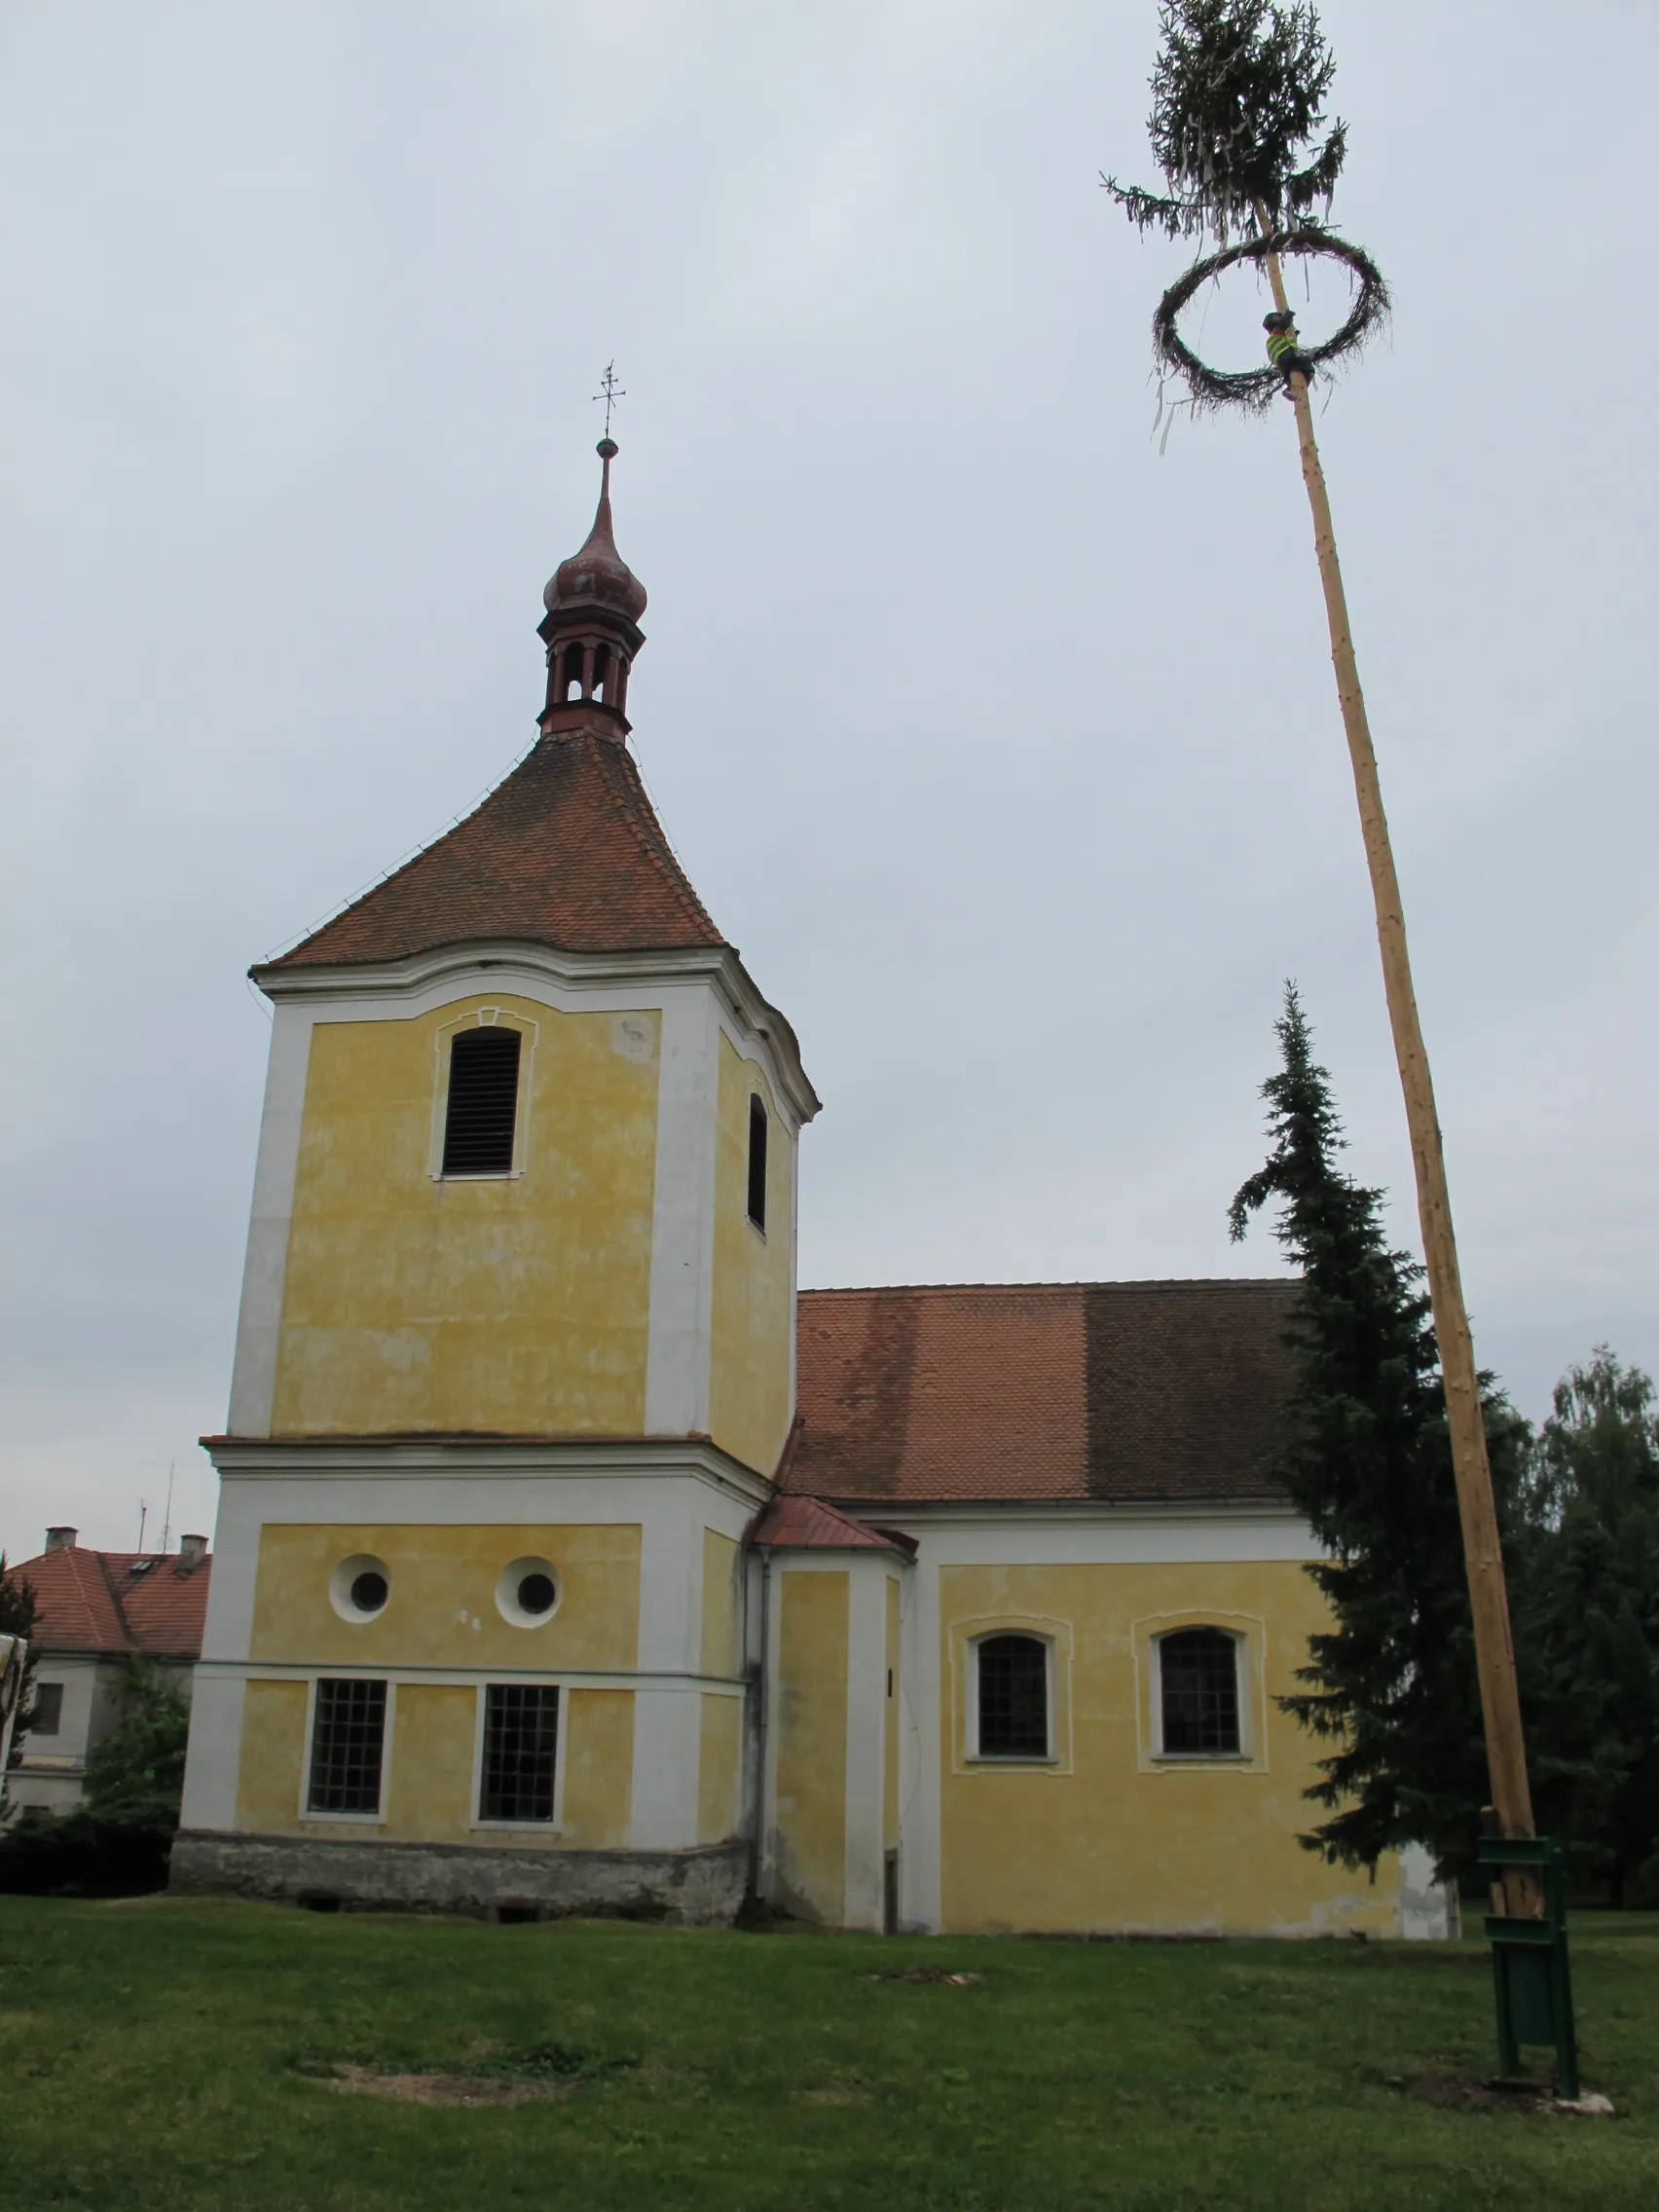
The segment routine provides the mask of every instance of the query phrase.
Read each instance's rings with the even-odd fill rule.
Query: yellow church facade
[[[1385,1862],[1373,1884],[1301,1850],[1314,1748],[1278,1707],[1321,1620],[1309,1532],[1260,1471],[1277,1434],[1285,1285],[1236,1282],[797,1291],[795,1235],[799,1132],[820,1109],[793,1033],[704,910],[662,833],[628,748],[627,697],[645,596],[613,543],[608,441],[595,528],[544,594],[548,686],[534,748],[471,817],[256,977],[275,1012],[228,1424],[207,1442],[222,1481],[214,1581],[195,1694],[176,1888],[522,1916],[597,1911],[719,1923],[751,1897],[834,1928],[981,1931],[1445,1934],[1449,1910],[1425,1864]]]

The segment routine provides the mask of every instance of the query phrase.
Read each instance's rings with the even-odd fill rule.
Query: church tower
[[[254,977],[275,1011],[227,1434],[206,1440],[222,1482],[214,1586],[197,1685],[175,1885],[471,1908],[632,1905],[692,1918],[726,1916],[742,1892],[756,1784],[742,1536],[767,1498],[793,1419],[797,1134],[819,1108],[788,1021],[766,1002],[702,905],[662,832],[628,746],[627,702],[646,596],[614,543],[608,435],[595,523],[544,591],[547,688],[534,749],[468,818]]]

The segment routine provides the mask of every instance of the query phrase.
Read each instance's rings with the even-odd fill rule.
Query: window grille
[[[551,1822],[553,1816],[559,1712],[559,1687],[550,1685],[492,1684],[486,1688],[485,1737],[480,1814],[482,1820]]]
[[[512,1172],[521,1040],[520,1031],[509,1027],[492,1026],[461,1031],[452,1042],[442,1171],[447,1176]]]
[[[379,1814],[387,1684],[383,1680],[319,1678],[316,1687],[308,1808],[313,1812]]]
[[[35,1693],[35,1714],[29,1733],[36,1736],[55,1736],[60,1732],[63,1692],[63,1684],[43,1684],[37,1686]]]
[[[766,1216],[768,1117],[764,1101],[756,1094],[752,1094],[750,1101],[747,1208],[749,1220],[758,1229],[764,1232]]]
[[[978,1754],[982,1757],[1048,1757],[1049,1749],[1048,1646],[1044,1641],[1028,1636],[1007,1635],[983,1638],[977,1646],[977,1677]]]
[[[1200,1628],[1165,1635],[1160,1641],[1163,1753],[1177,1755],[1236,1755],[1241,1749],[1237,1680],[1237,1645],[1235,1637],[1215,1629]]]

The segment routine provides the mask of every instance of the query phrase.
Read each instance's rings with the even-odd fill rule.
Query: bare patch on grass
[[[583,2086],[619,2073],[637,2071],[638,2061],[631,2057],[608,2057],[566,2045],[550,2044],[521,2052],[478,2059],[478,2071],[467,2073],[336,2061],[323,2068],[306,2067],[302,2069],[334,2092],[418,2105],[462,2107],[503,2107],[564,2099]]]
[[[901,1970],[866,1973],[862,1978],[877,1982],[918,1984],[941,1984],[960,1987],[980,1984],[985,1979],[981,1973],[967,1972],[953,1972],[938,1966],[917,1965]]]
[[[502,2107],[556,2100],[573,2094],[577,2084],[572,2082],[513,2082],[448,2074],[380,2074],[366,2068],[341,2064],[323,2084],[338,2093],[424,2106],[464,2107]]]
[[[1408,2095],[1442,2109],[1498,2112],[1533,2117],[1612,2117],[1612,2108],[1606,2099],[1589,2095],[1572,2104],[1559,2100],[1551,2083],[1528,2078],[1471,2078],[1448,2072],[1434,2072],[1418,2076],[1406,2084]]]

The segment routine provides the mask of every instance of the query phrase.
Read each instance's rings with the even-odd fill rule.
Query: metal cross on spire
[[[616,384],[614,370],[614,359],[608,364],[602,383],[601,390],[593,395],[595,401],[603,400],[605,404],[605,438],[609,439],[611,416],[615,402],[626,395],[625,389]]]

